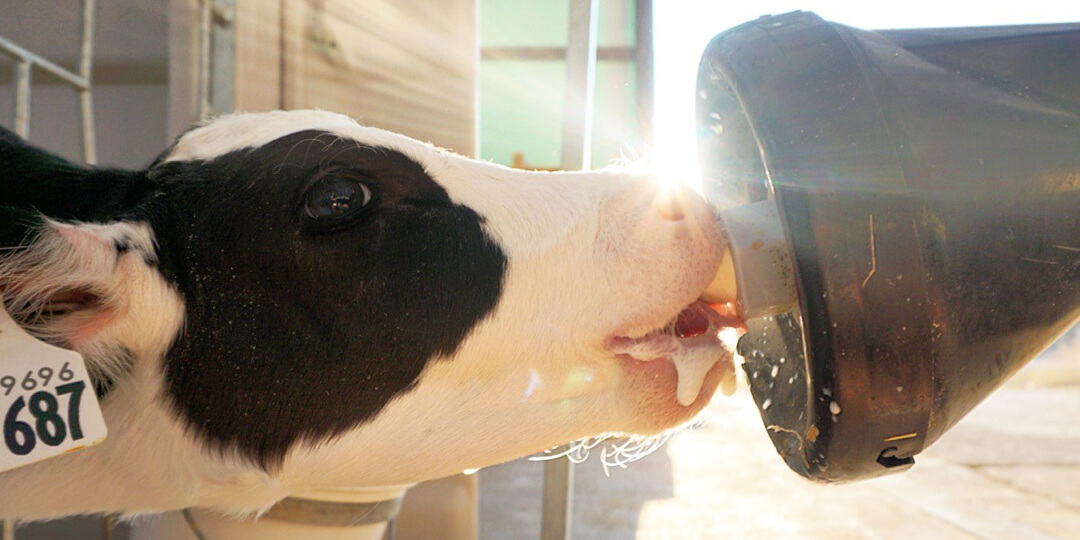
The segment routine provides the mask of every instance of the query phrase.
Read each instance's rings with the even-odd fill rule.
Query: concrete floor
[[[917,458],[917,464],[906,473],[844,486],[820,486],[804,481],[786,468],[774,451],[747,390],[743,389],[731,398],[716,397],[705,414],[705,426],[679,434],[656,453],[606,477],[596,455],[576,468],[572,537],[576,539],[786,539],[855,540],[1080,539],[1080,361],[1080,331],[1071,347],[1060,347],[1037,360]],[[519,461],[480,472],[482,540],[538,539],[540,518],[541,463]]]

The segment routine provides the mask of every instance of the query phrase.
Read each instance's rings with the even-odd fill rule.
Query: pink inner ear
[[[132,297],[145,293],[146,278],[157,271],[147,265],[147,255],[153,252],[153,236],[146,224],[121,222],[105,224],[70,224],[47,220],[41,235],[30,248],[0,259],[0,281],[13,317],[25,323],[31,332],[60,346],[75,349],[91,347],[100,339],[118,339],[114,331],[119,331],[131,309]],[[119,254],[116,247],[120,243],[129,246],[129,250]],[[152,327],[155,321],[146,321]]]
[[[61,339],[64,344],[71,348],[77,348],[81,346],[110,324],[117,316],[117,311],[104,307],[99,296],[87,290],[64,289],[54,294],[47,300],[46,312],[57,321],[53,329],[52,333]]]
[[[119,314],[111,301],[107,303],[101,295],[102,291],[117,290],[118,285],[122,288],[130,267],[122,261],[118,264],[113,238],[117,233],[110,226],[94,224],[71,224],[49,221],[46,226],[55,234],[54,241],[43,244],[45,258],[37,258],[27,270],[27,281],[21,284],[24,291],[43,300],[40,325],[43,335],[56,340],[58,345],[74,349],[80,348],[115,322]]]
[[[87,311],[71,315],[63,323],[62,331],[64,339],[71,348],[78,349],[107,327],[116,319],[118,314],[114,310],[104,309],[91,309]]]

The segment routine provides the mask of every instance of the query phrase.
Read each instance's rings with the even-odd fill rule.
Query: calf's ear
[[[80,166],[30,144],[0,127],[0,294],[9,313],[31,333],[51,343],[83,353],[92,375],[113,375],[132,359],[148,354],[163,354],[179,331],[184,309],[177,293],[159,274],[152,228],[137,219],[122,218],[140,215],[140,207],[153,197],[156,188],[144,172]]]
[[[78,351],[86,357],[92,374],[111,376],[128,367],[124,364],[143,354],[163,354],[173,340],[182,320],[182,305],[175,291],[158,272],[154,238],[150,227],[143,222],[119,221],[101,223],[63,222],[25,211],[0,209],[0,238],[22,236],[18,242],[0,250],[0,294],[9,313],[32,334],[56,345]]]

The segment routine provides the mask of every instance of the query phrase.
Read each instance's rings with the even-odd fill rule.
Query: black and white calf
[[[326,112],[299,111],[227,116],[189,131],[144,171],[126,171],[77,167],[0,132],[0,290],[10,314],[36,336],[83,354],[96,383],[110,435],[98,446],[0,474],[0,517],[31,519],[87,512],[147,513],[199,505],[232,514],[257,512],[295,492],[321,488],[408,484],[519,457],[572,440],[604,433],[655,434],[690,420],[732,372],[731,357],[715,335],[724,320],[698,299],[715,275],[724,246],[714,217],[700,197],[649,178],[617,173],[529,173],[469,159]]]

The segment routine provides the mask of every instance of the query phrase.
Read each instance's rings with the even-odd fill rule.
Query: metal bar
[[[541,540],[565,540],[570,539],[573,491],[574,465],[566,456],[544,462],[544,475],[541,532],[540,536]],[[561,453],[567,447],[560,447],[552,452]]]
[[[567,170],[588,169],[591,159],[591,139],[597,46],[599,0],[570,0],[570,22],[566,53],[566,82],[562,139],[562,169]],[[573,482],[573,463],[566,457],[545,461],[541,534],[541,540],[565,540],[570,537]]]
[[[93,72],[91,85],[92,91],[102,84],[140,86],[148,86],[152,85],[163,86],[168,82],[167,66],[147,60],[127,59],[104,60],[100,58],[95,58],[93,64]],[[35,76],[33,83],[35,90],[45,86],[79,89],[71,85],[67,81],[46,75],[47,76]],[[10,86],[13,90],[15,82],[13,76],[14,70],[9,71],[0,71],[0,86]],[[58,62],[64,64],[77,65],[79,61],[78,53],[66,58],[54,58]],[[0,55],[6,61],[9,57],[5,55]]]
[[[188,526],[188,529],[197,540],[207,540],[203,532],[196,522],[191,512],[191,508],[184,508],[181,512]]]
[[[16,89],[15,96],[14,119],[13,123],[16,134],[25,139],[29,136],[31,77],[33,65],[31,61],[25,60],[17,63],[15,69]]]
[[[655,78],[654,65],[654,47],[653,30],[654,26],[653,7],[654,0],[635,0],[635,70],[637,113],[641,140],[651,147],[654,145],[653,127]]]
[[[231,112],[233,109],[234,91],[235,26],[232,24],[235,0],[212,0],[213,11],[215,15],[211,31],[211,41],[210,92],[209,101],[212,112],[217,113]],[[227,16],[218,16],[218,12],[230,14]]]
[[[570,0],[570,25],[567,48],[566,63],[566,84],[564,104],[564,118],[562,134],[562,168],[566,170],[588,169],[591,155],[591,136],[598,26],[598,12],[599,0]]]
[[[212,113],[210,98],[211,79],[210,74],[211,67],[210,63],[212,19],[212,0],[201,0],[199,16],[199,59],[198,64],[199,68],[198,79],[198,116],[200,121],[204,121],[209,118]]]
[[[80,55],[78,69],[80,78],[88,83],[79,90],[81,118],[82,142],[84,161],[88,164],[96,164],[97,160],[96,140],[90,81],[93,55],[93,36],[95,5],[95,0],[82,0],[81,5],[82,22]]]
[[[97,162],[97,155],[95,131],[93,112],[92,98],[90,90],[83,90],[79,92],[80,96],[81,121],[83,160],[90,165],[95,165]]]
[[[288,71],[287,52],[288,48],[287,25],[286,17],[288,0],[279,0],[278,35],[278,95],[279,97],[278,108],[283,110],[287,108],[287,91]],[[477,125],[480,122],[476,120]]]
[[[75,87],[81,89],[89,86],[89,81],[59,66],[52,62],[21,47],[0,36],[0,53],[4,53],[13,58],[20,61],[33,63],[35,67],[47,72],[65,81]]]

